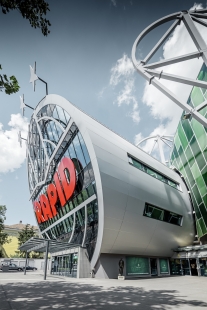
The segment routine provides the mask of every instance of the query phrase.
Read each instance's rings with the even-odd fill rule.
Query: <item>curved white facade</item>
[[[48,95],[37,106],[32,117],[38,123],[37,115],[42,108],[50,104],[58,106],[62,108],[69,114],[70,118],[67,125],[57,143],[52,142],[55,153],[60,147],[62,138],[70,126],[75,123],[85,142],[90,158],[94,175],[96,187],[96,192],[93,197],[97,196],[98,208],[98,233],[94,252],[91,261],[91,267],[96,266],[102,253],[126,255],[133,255],[171,257],[174,249],[180,246],[184,246],[192,244],[195,235],[193,221],[192,210],[188,192],[186,187],[181,178],[178,174],[127,141],[93,119],[81,111],[65,99],[57,95]],[[150,204],[164,210],[168,210],[182,217],[182,221],[181,226],[172,224],[159,220],[143,216],[146,203]],[[44,172],[41,178],[36,177],[36,180],[30,188],[31,194],[33,201],[37,199],[38,195],[36,188],[41,189],[44,185],[52,182],[52,175],[48,176],[51,154],[45,157],[43,161]],[[175,188],[140,170],[130,164],[128,154],[153,170],[165,176],[173,182],[179,184],[179,189]],[[28,142],[28,172],[30,184],[32,170],[35,169],[31,152],[32,140]],[[44,138],[40,129],[39,134],[45,146],[48,142]],[[75,212],[75,209],[63,215],[64,219]],[[49,230],[50,226],[42,230],[43,234]],[[61,223],[61,217],[56,221]],[[88,204],[86,200],[82,205]],[[87,221],[84,229],[86,230]]]

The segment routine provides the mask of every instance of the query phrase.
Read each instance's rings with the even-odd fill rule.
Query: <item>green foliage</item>
[[[18,245],[20,246],[25,243],[25,242],[31,238],[36,236],[36,232],[34,231],[34,227],[29,225],[30,224],[26,224],[24,228],[19,232],[18,233],[18,238],[17,236],[18,241]],[[26,252],[24,251],[16,251],[17,255],[19,255],[19,257],[24,257],[26,256]]]
[[[43,253],[39,252],[31,252],[31,258],[38,259],[39,258],[43,258]]]
[[[8,256],[4,248],[2,248],[4,247],[0,245],[0,258],[7,258]]]
[[[31,27],[38,28],[42,29],[41,30],[43,35],[46,36],[50,33],[49,28],[50,25],[51,27],[50,21],[43,17],[47,14],[47,11],[50,11],[49,6],[49,4],[43,0],[0,0],[0,5],[2,8],[2,13],[5,14],[9,13],[12,10],[17,10],[21,13],[22,17],[27,19],[30,23]]]
[[[52,23],[44,17],[50,9],[49,8],[49,4],[43,0],[0,0],[0,5],[2,8],[2,14],[6,14],[13,10],[18,10],[21,14],[23,18],[27,19],[32,27],[36,28],[40,28],[43,35],[46,36],[50,33],[49,27]],[[19,91],[20,87],[17,80],[15,76],[13,75],[8,78],[6,74],[2,74],[4,75],[0,75],[0,88],[1,92],[4,88],[6,94],[11,94],[15,93]],[[0,64],[0,70],[2,70],[2,66]]]
[[[19,252],[21,251],[15,251],[16,254],[10,255],[10,258],[21,258],[20,253]]]
[[[18,245],[20,246],[26,242],[28,240],[33,237],[36,237],[37,235],[34,229],[34,227],[28,224],[20,231],[22,232],[18,232],[18,238],[17,236],[18,241]],[[42,253],[36,252],[29,252],[28,255],[28,257],[35,258],[42,258]],[[15,251],[15,257],[26,257],[26,252],[24,251]]]
[[[0,257],[4,257],[5,256],[4,253],[5,251],[3,250],[3,246],[5,243],[9,243],[10,241],[9,236],[8,234],[4,232],[4,222],[6,218],[5,213],[6,215],[6,210],[7,210],[5,205],[0,205]]]
[[[20,87],[17,80],[15,76],[12,76],[8,78],[7,75],[3,74],[2,76],[0,73],[0,90],[5,89],[5,93],[11,95],[9,94],[15,93],[19,91]],[[0,64],[0,69],[2,69],[2,67]]]

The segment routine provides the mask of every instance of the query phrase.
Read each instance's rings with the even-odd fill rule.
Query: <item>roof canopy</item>
[[[194,251],[207,250],[207,245],[196,245],[198,246],[193,246],[179,247],[173,251],[175,252],[179,252],[186,251],[186,252],[190,251]]]
[[[80,245],[76,244],[69,244],[65,242],[61,242],[56,240],[47,239],[37,238],[32,238],[28,240],[23,244],[19,248],[20,251],[25,251],[29,252],[33,251],[42,252],[46,252],[47,245],[49,242],[49,246],[48,251],[51,253],[57,252],[65,250],[76,247],[80,247]]]

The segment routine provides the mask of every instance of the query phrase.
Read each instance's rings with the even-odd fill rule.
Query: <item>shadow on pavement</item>
[[[38,282],[34,283],[9,283],[2,285],[2,288],[0,296],[1,300],[0,310],[5,310],[9,309],[22,310],[26,309],[30,310],[49,309],[101,309],[116,309],[120,310],[125,309],[138,309],[142,310],[149,309],[153,309],[167,310],[171,305],[171,309],[184,308],[187,306],[192,306],[192,309],[196,307],[202,307],[207,308],[207,303],[197,300],[186,300],[185,296],[181,297],[175,296],[178,292],[175,290],[151,290],[147,291],[142,288],[128,287],[115,287],[105,288],[100,286],[63,282]]]

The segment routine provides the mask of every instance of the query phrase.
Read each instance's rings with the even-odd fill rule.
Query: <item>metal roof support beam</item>
[[[152,153],[155,146],[157,142],[157,140],[154,140],[153,146],[152,147],[149,153],[150,155]]]
[[[192,15],[192,19],[198,23],[204,26],[207,26],[207,23],[202,20],[199,19],[193,16]]]
[[[165,141],[166,140],[161,138],[161,141],[167,145],[167,146],[171,148],[171,145]],[[171,140],[171,142],[172,142],[172,141]]]
[[[24,275],[26,275],[26,268],[27,264],[28,252],[26,250],[26,254],[25,265]]]
[[[154,47],[145,58],[143,61],[144,64],[150,60],[159,48],[164,42],[173,31],[180,22],[179,18],[178,20],[175,21],[172,25],[166,32]]]
[[[173,93],[160,82],[161,79],[169,80],[193,86],[194,87],[207,88],[207,83],[203,81],[197,80],[165,73],[163,71],[159,72],[151,69],[153,69],[168,65],[172,65],[183,61],[201,57],[207,67],[207,45],[201,35],[195,24],[198,22],[207,28],[207,23],[202,21],[203,18],[207,19],[206,9],[204,10],[181,11],[164,17],[156,21],[143,30],[134,42],[132,49],[132,61],[135,68],[139,73],[143,77],[171,100],[199,122],[205,127],[207,128],[207,120],[199,111],[206,107],[206,103],[203,103],[194,109],[189,105],[178,98],[176,94]],[[197,51],[192,53],[169,59],[165,59],[155,63],[147,64],[150,59],[169,36],[179,23],[179,21],[183,23],[196,47]],[[143,60],[137,62],[136,55],[136,50],[141,41],[150,31],[171,20],[176,20],[173,24]]]
[[[198,106],[194,109],[198,112],[207,106],[207,100],[204,101],[204,102],[198,105]]]
[[[146,70],[146,72],[147,72],[154,76],[159,78],[160,79],[170,80],[171,81],[181,83],[188,85],[199,87],[207,89],[207,83],[203,81],[199,80],[196,80],[184,77],[171,74],[167,73],[164,73],[162,70],[161,72],[154,70]]]
[[[202,57],[204,61],[204,62],[207,66],[207,46],[200,33],[193,22],[193,21],[188,13],[187,14],[183,14],[183,21],[194,43],[198,50],[203,52]],[[205,18],[207,17],[203,14],[199,14],[201,18]]]
[[[49,242],[51,241],[47,240],[45,241],[46,245],[46,251],[45,256],[44,271],[44,280],[46,280],[47,270],[48,255],[49,249]]]
[[[197,51],[197,52],[190,53],[186,55],[176,57],[168,59],[161,60],[161,61],[145,65],[143,67],[147,69],[153,69],[170,65],[181,62],[193,59],[198,58],[201,56],[202,56],[202,51],[200,52]]]
[[[158,142],[158,146],[161,159],[161,161],[164,165],[165,163],[166,165],[165,158],[162,146],[161,145],[161,141],[160,137],[158,137],[158,141],[156,142]]]
[[[203,19],[207,19],[207,15],[205,14],[199,14],[195,12],[190,14],[192,14],[192,16],[198,17]],[[203,11],[203,13],[204,13],[204,12]]]

